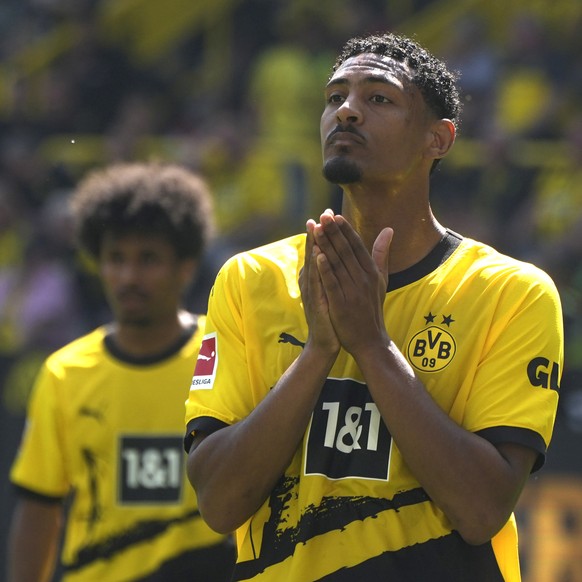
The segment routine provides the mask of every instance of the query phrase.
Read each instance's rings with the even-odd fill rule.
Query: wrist
[[[328,368],[329,371],[336,360],[340,350],[340,346],[338,342],[336,345],[314,342],[312,338],[308,338],[302,354],[303,358],[312,361],[317,367]]]
[[[397,362],[404,358],[403,354],[388,335],[384,335],[375,339],[370,338],[369,340],[355,347],[350,352],[355,361],[362,370],[371,365],[376,365],[380,362],[394,361]]]

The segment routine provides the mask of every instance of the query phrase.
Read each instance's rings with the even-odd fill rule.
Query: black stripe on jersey
[[[49,504],[62,504],[65,498],[63,497],[51,496],[39,493],[31,490],[25,487],[13,483],[13,488],[18,496],[22,497],[36,501]]]
[[[545,457],[547,449],[545,442],[540,434],[530,429],[506,426],[500,426],[481,430],[474,433],[495,445],[506,443],[515,443],[535,450],[539,454],[532,469],[532,473],[540,469],[545,462]]]
[[[316,582],[376,582],[380,581],[419,582],[503,582],[503,577],[499,569],[492,547],[490,543],[474,546],[465,543],[456,531],[446,536],[404,548],[400,550],[381,554],[351,568],[344,568],[321,578]]]
[[[198,417],[193,419],[187,424],[186,433],[184,440],[184,448],[186,453],[189,453],[194,437],[194,432],[198,432],[206,434],[206,435],[211,434],[222,428],[229,426],[229,425],[213,417]]]
[[[197,319],[191,325],[184,329],[176,342],[161,352],[156,354],[145,356],[137,356],[124,352],[116,343],[113,327],[109,326],[107,333],[103,340],[106,350],[113,357],[124,363],[137,366],[146,366],[158,364],[178,353],[190,340],[198,327],[197,316],[192,316]]]
[[[393,291],[410,284],[422,278],[435,270],[451,256],[463,240],[462,236],[450,230],[447,230],[437,245],[421,261],[402,271],[395,273],[390,273],[387,292]]]
[[[151,520],[138,522],[128,530],[101,540],[96,543],[87,545],[80,549],[74,562],[63,565],[63,571],[68,572],[78,571],[98,560],[108,560],[137,544],[147,542],[160,535],[174,525],[184,523],[199,517],[199,510],[193,510],[170,520]]]
[[[430,501],[424,489],[419,488],[396,494],[392,499],[361,496],[324,497],[319,506],[306,507],[296,526],[291,528],[283,517],[289,498],[299,481],[299,477],[284,477],[279,482],[271,494],[269,501],[271,515],[268,521],[264,524],[261,554],[251,561],[236,563],[234,580],[244,580],[253,577],[270,566],[282,562],[293,554],[297,545],[305,543],[315,537],[332,531],[341,530],[353,522],[375,517],[385,511],[396,511],[402,507]],[[284,529],[279,529],[280,524],[284,524]]]
[[[165,562],[154,572],[142,578],[134,580],[134,582],[182,582],[186,581],[223,582],[230,580],[236,557],[235,547],[233,541],[229,539],[224,542],[210,546],[187,551]]]

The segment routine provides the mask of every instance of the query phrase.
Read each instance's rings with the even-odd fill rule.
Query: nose
[[[352,98],[353,99],[346,99],[337,110],[336,114],[338,122],[343,123],[348,123],[355,124],[361,121],[362,116],[360,109],[357,105],[356,100]]]
[[[123,263],[119,264],[117,270],[117,274],[119,281],[125,285],[135,283],[139,278],[139,268],[134,262],[130,261],[124,261]]]

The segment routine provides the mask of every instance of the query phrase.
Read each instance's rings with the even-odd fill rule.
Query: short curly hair
[[[165,238],[174,248],[178,258],[199,258],[214,230],[212,197],[208,186],[202,177],[178,165],[155,163],[119,163],[89,173],[78,185],[71,199],[71,208],[76,241],[94,260],[98,260],[105,233],[120,236],[127,234],[153,234]]]
[[[448,69],[445,63],[438,59],[412,39],[392,33],[376,33],[366,36],[352,38],[345,43],[338,56],[332,70],[334,73],[348,58],[365,53],[371,53],[388,57],[405,64],[409,67],[412,73],[410,80],[420,91],[426,103],[438,118],[449,118],[458,128],[462,106],[457,85],[459,74]]]

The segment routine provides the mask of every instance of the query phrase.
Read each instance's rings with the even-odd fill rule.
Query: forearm
[[[375,351],[367,350],[358,360],[373,398],[393,438],[409,468],[435,503],[447,516],[456,530],[470,543],[482,543],[496,533],[509,517],[530,469],[522,467],[522,460],[533,462],[536,454],[528,450],[512,464],[492,444],[457,424],[442,411],[415,375],[408,363],[392,342],[387,342],[385,346]]]
[[[188,476],[197,493],[201,513],[210,526],[221,532],[232,531],[241,525],[255,513],[269,495],[291,461],[302,439],[322,387],[335,359],[335,355],[312,348],[308,344],[303,351],[261,403],[242,421],[211,434],[190,452],[188,463]]]
[[[8,582],[47,582],[51,580],[56,561],[62,514],[61,504],[48,504],[24,498],[17,503],[11,525],[8,549]]]

